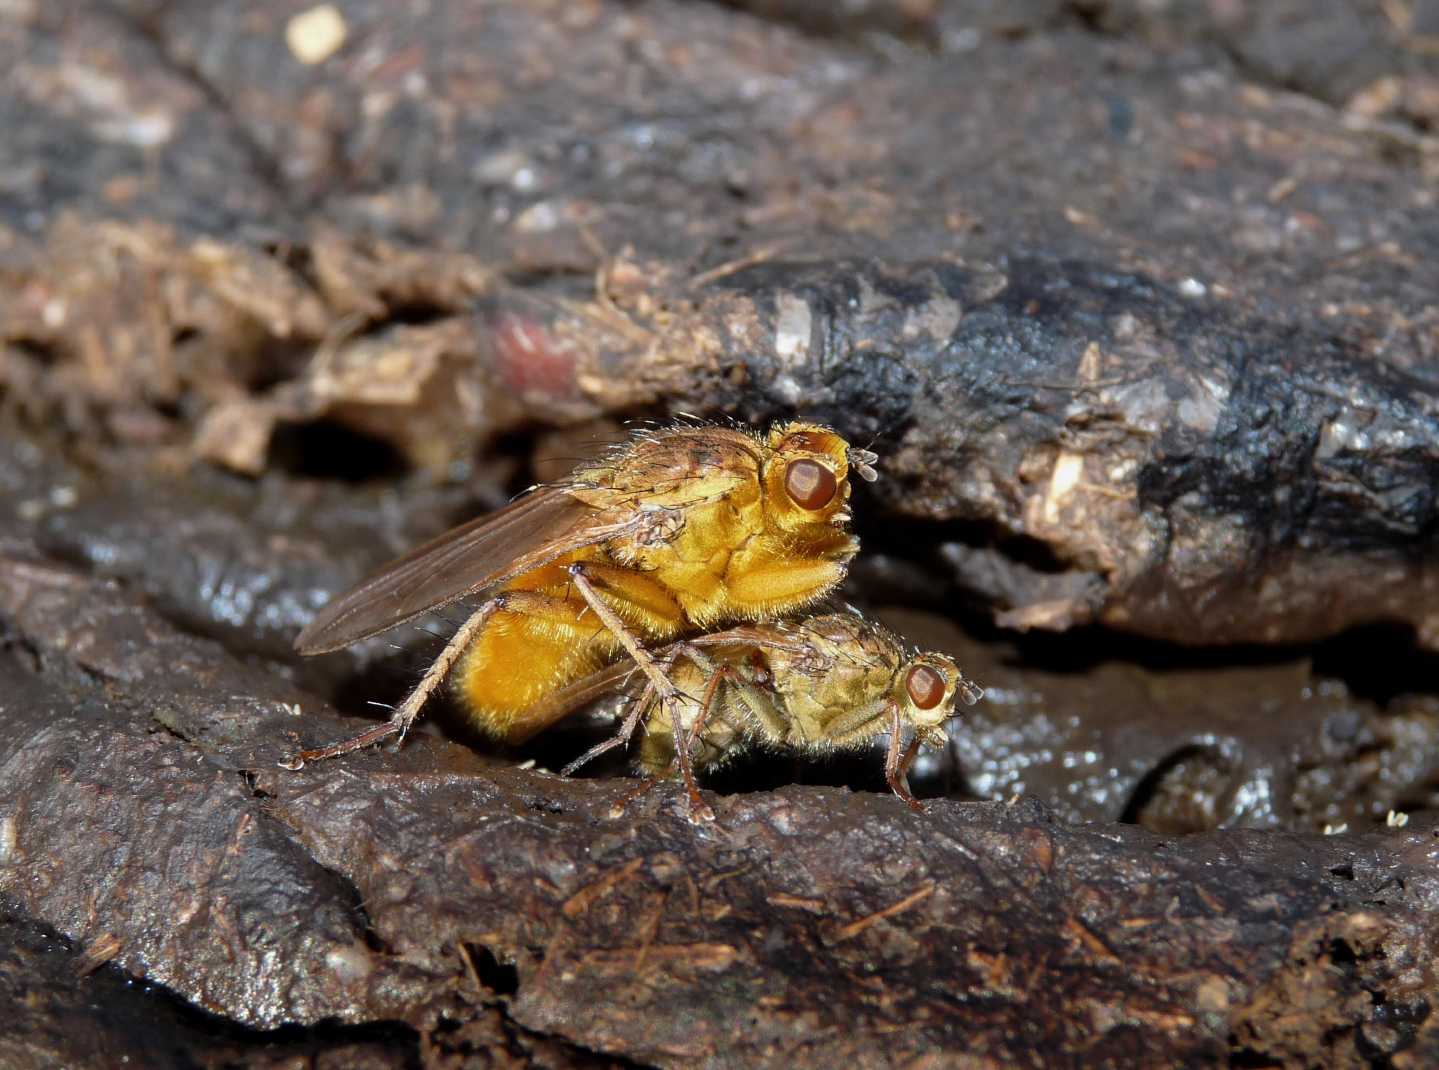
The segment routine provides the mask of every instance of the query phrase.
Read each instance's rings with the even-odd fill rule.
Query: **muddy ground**
[[[1439,5],[1428,0],[928,0],[249,3],[0,2],[0,934],[5,1066],[583,1066],[1431,1065],[1438,1060],[1439,532]],[[610,728],[602,708],[515,752],[483,745],[443,701],[407,745],[291,772],[280,760],[375,718],[414,681],[459,611],[310,662],[292,654],[292,637],[327,599],[388,557],[549,477],[638,421],[681,413],[761,425],[796,414],[827,422],[881,455],[879,482],[856,491],[855,525],[866,547],[843,594],[919,643],[954,654],[987,691],[913,777],[931,811],[915,815],[885,792],[878,752],[820,764],[757,754],[712,777],[714,826],[689,824],[681,790],[665,785],[613,816],[633,785],[619,761],[567,782],[549,773]]]

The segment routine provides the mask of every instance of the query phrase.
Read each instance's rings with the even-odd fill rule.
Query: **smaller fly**
[[[562,771],[567,775],[608,750],[627,745],[641,721],[645,725],[638,756],[639,767],[652,777],[684,772],[692,818],[713,819],[688,769],[716,768],[751,745],[817,756],[833,751],[862,748],[888,732],[885,778],[893,792],[918,812],[924,809],[909,790],[906,774],[922,746],[944,748],[948,738],[943,724],[955,714],[955,698],[974,705],[983,693],[946,654],[910,650],[897,635],[853,611],[820,614],[792,622],[759,622],[699,636],[667,647],[660,656],[682,694],[679,703],[663,703],[651,683],[631,702],[619,732],[579,757]],[[551,724],[598,697],[623,688],[634,668],[622,663],[605,668],[555,694],[532,719],[537,728]]]

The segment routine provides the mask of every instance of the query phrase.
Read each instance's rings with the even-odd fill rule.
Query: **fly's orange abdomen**
[[[523,714],[551,692],[603,666],[617,655],[617,644],[605,629],[588,625],[589,635],[582,635],[580,620],[567,627],[539,620],[527,613],[500,609],[463,656],[455,673],[455,687],[472,719],[479,728],[500,740],[517,741],[527,736]]]
[[[588,548],[517,578],[499,592],[504,601],[462,656],[455,673],[455,688],[475,725],[488,734],[508,742],[520,742],[535,731],[526,715],[551,694],[615,660],[624,650],[619,640],[592,612],[572,582],[567,566],[584,562],[606,601],[630,627],[652,642],[666,642],[680,635],[684,622],[678,603],[648,577],[614,566],[600,548]]]

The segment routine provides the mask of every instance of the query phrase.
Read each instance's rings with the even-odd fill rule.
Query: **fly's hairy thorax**
[[[885,693],[891,680],[891,673],[882,667],[841,664],[828,674],[817,677],[777,676],[777,685],[786,698],[786,706],[791,716],[788,743],[797,747],[814,746],[829,746],[834,741],[828,726],[843,715]]]
[[[566,568],[582,562],[601,597],[645,642],[660,643],[676,638],[697,620],[686,612],[690,604],[703,609],[716,604],[717,576],[729,565],[725,539],[735,539],[741,519],[733,499],[758,500],[758,479],[753,440],[742,432],[725,429],[698,429],[666,440],[638,440],[622,456],[577,470],[570,494],[602,514],[620,518],[640,512],[654,517],[639,533],[578,550],[509,581],[498,592],[506,600],[462,658],[455,673],[455,686],[477,727],[499,738],[525,738],[531,729],[524,713],[549,695],[621,656],[623,646],[591,611]]]
[[[727,582],[737,558],[742,558],[749,545],[766,534],[757,480],[737,485],[725,498],[691,507],[682,526],[669,541],[654,545],[627,546],[617,556],[670,591],[692,625],[705,628],[720,620],[737,615]]]
[[[614,560],[648,575],[673,595],[690,626],[703,629],[732,620],[758,620],[802,608],[826,594],[843,576],[847,563],[857,550],[857,541],[839,526],[825,521],[786,532],[778,523],[766,494],[759,458],[743,433],[731,432],[735,439],[714,441],[692,452],[683,479],[669,469],[652,475],[661,485],[680,484],[687,488],[683,494],[650,494],[644,498],[656,517],[651,531],[612,542],[608,551]]]
[[[834,741],[829,725],[859,706],[868,705],[888,693],[897,669],[898,651],[877,632],[856,617],[840,615],[825,618],[821,629],[799,628],[803,651],[776,650],[770,655],[769,664],[775,687],[790,715],[788,744],[798,747],[830,747]]]

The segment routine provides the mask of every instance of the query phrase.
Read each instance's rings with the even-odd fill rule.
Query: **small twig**
[[[937,886],[932,882],[925,885],[915,892],[893,904],[841,927],[835,934],[834,941],[842,941],[857,935],[880,921],[906,911],[932,894]]]

